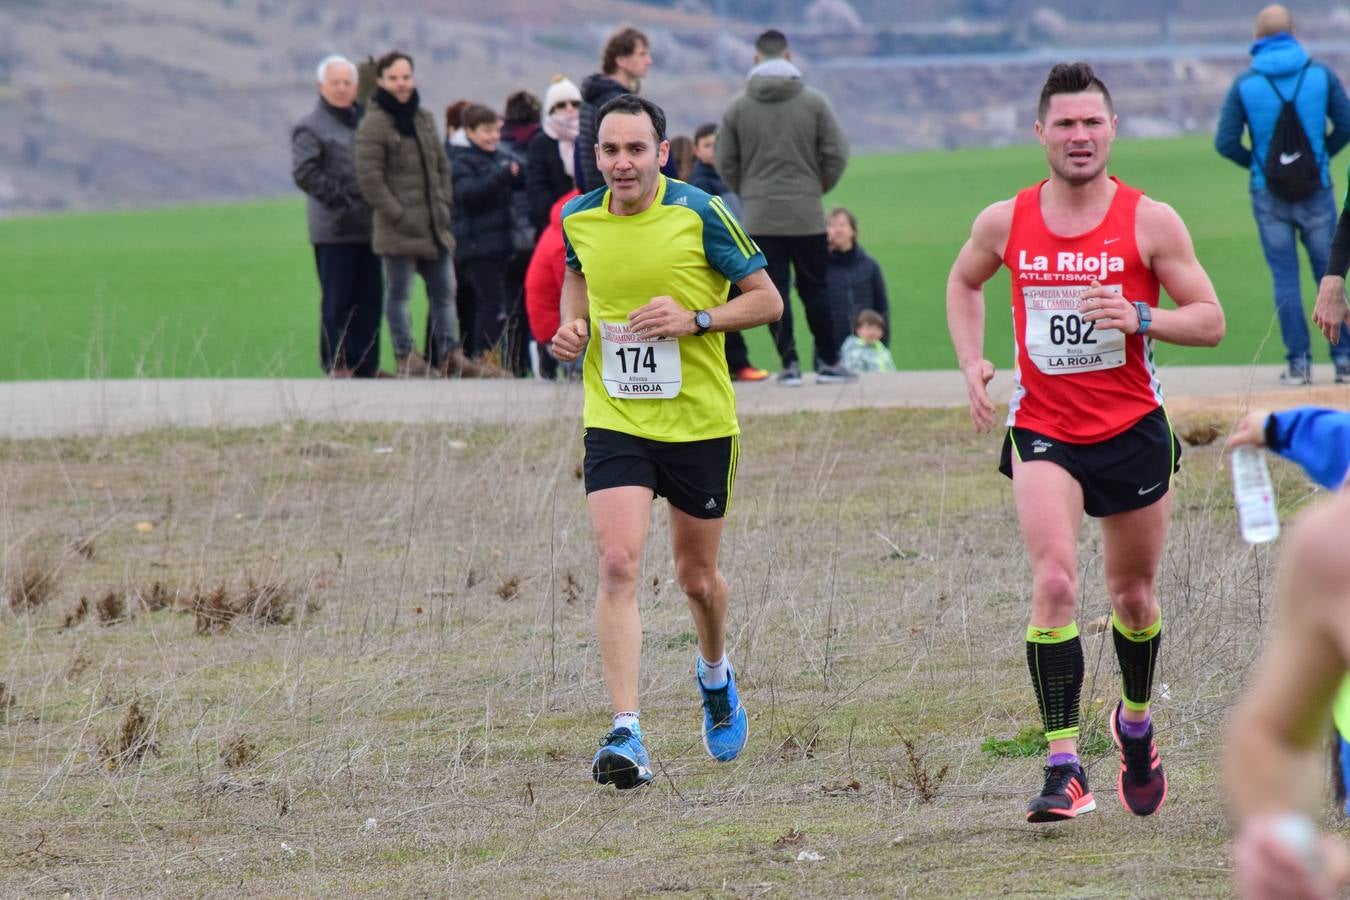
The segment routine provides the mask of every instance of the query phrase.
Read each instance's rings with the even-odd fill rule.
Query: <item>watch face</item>
[[[707,329],[711,327],[712,323],[710,312],[705,311],[697,311],[695,319],[697,326],[701,329]]]

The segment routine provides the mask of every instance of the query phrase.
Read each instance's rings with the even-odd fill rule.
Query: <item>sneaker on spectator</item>
[[[1279,380],[1280,384],[1286,386],[1303,386],[1311,384],[1311,374],[1309,369],[1303,369],[1291,366],[1291,367],[1280,373]]]
[[[762,369],[752,366],[747,366],[736,370],[731,373],[731,377],[733,381],[757,382],[765,380],[769,378],[771,374],[768,370]]]
[[[785,387],[800,386],[803,384],[803,379],[799,364],[795,361],[784,365],[782,370],[778,373],[777,378],[778,384]]]
[[[851,382],[857,380],[858,375],[840,363],[832,365],[819,364],[816,369],[816,382],[822,384]]]

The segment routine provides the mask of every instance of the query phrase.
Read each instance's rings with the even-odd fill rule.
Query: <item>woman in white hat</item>
[[[539,234],[547,227],[551,207],[558,198],[574,189],[574,148],[579,129],[581,94],[576,85],[564,76],[556,75],[547,90],[542,108],[542,129],[530,142],[526,169],[526,188],[529,200],[531,222]]]

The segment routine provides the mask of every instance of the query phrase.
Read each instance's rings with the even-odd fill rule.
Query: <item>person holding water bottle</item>
[[[1299,464],[1316,483],[1337,493],[1303,511],[1289,530],[1284,549],[1277,595],[1277,626],[1229,726],[1224,779],[1238,831],[1233,844],[1234,873],[1239,895],[1245,898],[1332,898],[1339,887],[1350,882],[1350,849],[1339,839],[1319,835],[1311,819],[1321,793],[1319,758],[1327,717],[1334,717],[1339,735],[1339,759],[1343,772],[1350,761],[1350,681],[1350,554],[1345,553],[1345,535],[1350,533],[1350,492],[1344,489],[1350,464],[1350,412],[1306,406],[1277,413],[1253,412],[1241,421],[1227,443],[1235,453],[1262,447]]]

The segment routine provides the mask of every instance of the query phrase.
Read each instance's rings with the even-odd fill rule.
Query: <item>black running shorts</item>
[[[587,428],[584,437],[585,454],[584,463],[586,493],[622,486],[640,486],[652,489],[656,495],[666,497],[672,506],[693,517],[711,519],[723,517],[728,511],[738,462],[739,442],[736,436],[685,442],[666,442],[647,439],[607,429]]]
[[[1146,415],[1125,431],[1104,441],[1090,444],[1069,443],[1023,428],[1009,427],[1003,446],[999,470],[1009,478],[1013,477],[1013,454],[1020,462],[1046,461],[1055,463],[1070,473],[1080,483],[1084,497],[1084,510],[1090,516],[1103,517],[1147,507],[1169,491],[1171,476],[1180,468],[1181,448],[1164,410],[1160,407]]]

